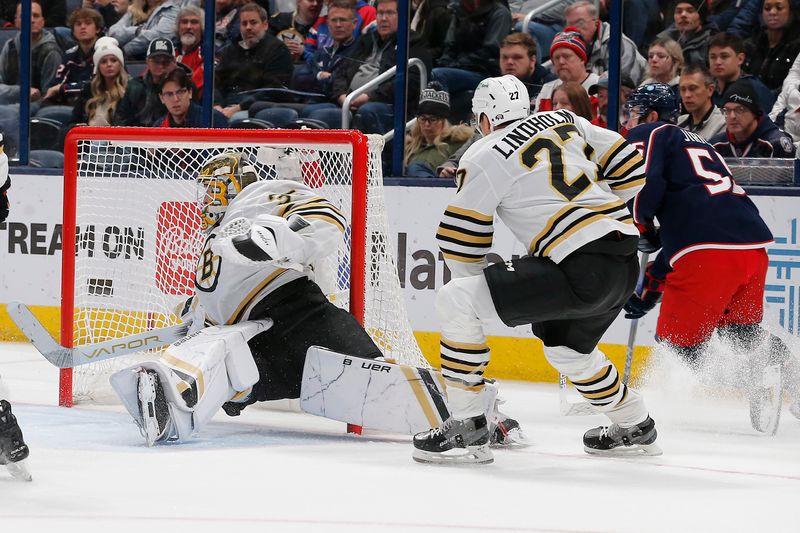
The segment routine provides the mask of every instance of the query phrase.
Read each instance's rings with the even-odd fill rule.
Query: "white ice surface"
[[[237,419],[222,414],[197,438],[189,443],[148,448],[120,406],[56,408],[56,371],[25,344],[0,344],[0,367],[32,454],[27,462],[34,479],[30,484],[12,480],[6,472],[0,472],[0,533],[47,532],[158,532],[182,528],[186,532],[294,531],[349,532],[371,531],[698,532],[800,532],[800,423],[785,410],[777,437],[764,437],[751,430],[743,399],[714,397],[718,389],[700,385],[678,372],[652,377],[644,388],[664,452],[662,457],[614,459],[592,457],[582,452],[581,437],[585,429],[603,423],[604,417],[560,417],[556,386],[504,382],[505,410],[518,419],[536,444],[528,449],[495,451],[495,464],[479,467],[431,467],[412,462],[410,437],[381,434],[345,435],[343,424],[298,413],[249,408]]]

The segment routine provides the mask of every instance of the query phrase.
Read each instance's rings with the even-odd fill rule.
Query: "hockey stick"
[[[622,380],[624,385],[628,385],[632,367],[632,364],[635,342],[638,329],[639,318],[631,320],[631,322],[626,350],[626,357],[624,373]],[[640,261],[640,276],[644,276],[645,271],[649,257],[649,253],[643,252]]]
[[[150,330],[141,333],[93,344],[88,344],[73,348],[69,348],[59,345],[24,303],[12,302],[7,305],[8,313],[14,322],[29,339],[39,352],[51,363],[60,368],[68,368],[114,358],[132,353],[156,348],[170,344],[186,336],[188,332],[189,323],[183,323],[172,326]]]

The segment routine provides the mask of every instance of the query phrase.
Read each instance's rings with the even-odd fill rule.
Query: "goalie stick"
[[[7,311],[11,318],[39,352],[51,363],[60,368],[71,368],[82,365],[118,357],[123,355],[156,348],[170,344],[186,336],[189,328],[189,323],[183,323],[172,326],[150,330],[141,333],[93,344],[88,344],[72,348],[68,348],[58,344],[55,340],[28,308],[25,304],[18,302],[12,302],[7,305]]]
[[[559,391],[560,413],[564,416],[587,415],[598,414],[598,412],[592,405],[585,401],[571,402],[567,399],[567,391],[566,376],[559,373]],[[636,337],[638,328],[639,319],[633,319],[631,322],[626,350],[626,356],[624,372],[622,379],[623,384],[627,386],[630,377]],[[640,259],[640,282],[646,268],[649,257],[649,254],[643,252]]]

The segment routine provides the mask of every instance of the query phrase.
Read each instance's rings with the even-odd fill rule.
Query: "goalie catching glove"
[[[665,280],[654,277],[651,272],[652,262],[647,265],[644,277],[641,295],[633,294],[624,305],[625,319],[639,319],[652,309],[660,302],[663,295]]]
[[[294,215],[288,219],[271,215],[262,215],[251,221],[245,218],[237,218],[224,225],[219,231],[218,238],[212,245],[213,252],[235,263],[250,265],[268,263],[275,266],[302,271],[307,257],[305,240],[299,233],[311,225],[299,215]]]

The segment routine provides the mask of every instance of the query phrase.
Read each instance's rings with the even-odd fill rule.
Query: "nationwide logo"
[[[156,285],[163,293],[173,295],[190,295],[194,293],[194,275],[199,254],[201,249],[203,237],[200,227],[200,211],[195,203],[171,201],[162,203],[157,215],[156,254]]]
[[[775,237],[775,244],[768,248],[769,262],[769,268],[765,288],[766,302],[772,307],[777,307],[779,324],[794,336],[800,332],[800,272],[796,273],[794,271],[800,268],[800,246],[798,246],[798,219],[794,218],[789,222],[788,235]]]

